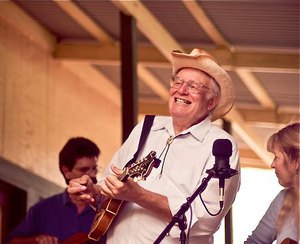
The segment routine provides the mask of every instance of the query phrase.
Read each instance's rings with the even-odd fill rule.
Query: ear
[[[295,160],[290,163],[292,167],[292,171],[293,169],[296,173],[297,176],[299,173],[299,160]]]
[[[212,111],[217,105],[219,101],[219,97],[218,96],[214,96],[209,100],[208,104],[208,108],[207,106],[208,111]]]
[[[68,177],[70,173],[69,169],[64,165],[63,164],[61,168],[63,173],[65,177],[65,178],[69,179],[69,177]]]
[[[299,171],[299,161],[298,159],[295,163],[295,168],[298,173]]]

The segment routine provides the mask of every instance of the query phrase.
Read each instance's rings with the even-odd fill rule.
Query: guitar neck
[[[126,167],[122,173],[118,178],[120,181],[125,182],[128,178],[129,176],[127,172],[127,168]]]

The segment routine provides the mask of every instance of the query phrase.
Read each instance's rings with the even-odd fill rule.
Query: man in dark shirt
[[[95,212],[89,205],[73,203],[66,190],[64,192],[45,199],[39,202],[30,208],[25,218],[16,229],[11,232],[5,242],[5,244],[38,243],[54,244],[59,243],[63,243],[68,240],[68,243],[89,243],[86,235],[89,231],[94,217]],[[70,139],[59,153],[59,167],[67,184],[72,180],[86,174],[90,176],[95,184],[96,183],[97,163],[100,151],[96,144],[88,139],[80,137]],[[69,239],[78,237],[82,240]]]

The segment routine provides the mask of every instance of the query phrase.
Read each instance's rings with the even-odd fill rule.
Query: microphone
[[[209,171],[213,170],[214,172],[214,178],[218,178],[219,180],[219,190],[220,204],[221,208],[223,207],[224,195],[225,179],[227,179],[238,173],[237,171],[230,168],[229,161],[230,156],[231,158],[232,152],[232,144],[230,140],[226,139],[218,139],[214,142],[213,146],[212,153],[215,157],[215,163],[212,169],[206,171]]]

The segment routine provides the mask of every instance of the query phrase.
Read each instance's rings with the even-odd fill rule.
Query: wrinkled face
[[[212,88],[212,82],[211,77],[202,71],[190,68],[184,68],[178,72],[177,76],[186,82],[179,88],[170,88],[169,95],[169,111],[174,120],[179,119],[183,120],[191,126],[192,125],[198,123],[206,117],[209,113],[217,104],[215,97],[206,93],[214,92],[208,89],[203,89],[197,94],[190,94],[187,88],[187,82],[192,81],[199,81],[203,85],[207,87]]]
[[[294,177],[296,174],[297,170],[296,163],[286,162],[286,158],[282,152],[275,148],[274,148],[273,152],[274,156],[273,163],[272,161],[271,167],[275,169],[275,173],[278,179],[280,185],[284,187],[288,187],[292,186],[294,181]]]
[[[96,182],[97,166],[97,162],[98,158],[96,157],[84,157],[77,159],[75,164],[72,170],[70,172],[65,166],[63,169],[64,174],[66,178],[66,179],[70,180],[74,179],[79,178],[84,175],[88,175],[93,181],[95,184]]]

